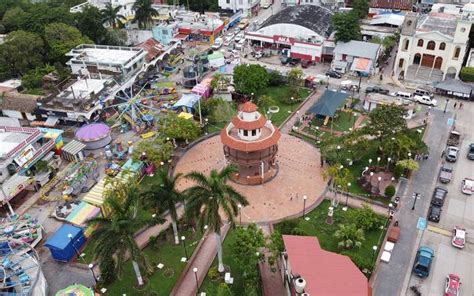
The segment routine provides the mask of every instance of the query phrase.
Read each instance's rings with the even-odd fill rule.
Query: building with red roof
[[[220,132],[221,140],[224,146],[224,153],[227,160],[239,168],[239,172],[232,176],[233,181],[243,184],[262,184],[270,180],[277,173],[278,169],[275,159],[278,149],[278,141],[281,135],[279,130],[263,115],[257,111],[257,106],[251,102],[246,102],[240,106],[238,115],[232,118],[231,122]]]
[[[303,236],[283,235],[283,239],[286,252],[283,257],[284,283],[291,295],[305,295],[304,293],[313,296],[365,296],[370,295],[368,281],[364,275],[352,261],[348,256],[342,255],[324,250],[320,246],[317,237]]]

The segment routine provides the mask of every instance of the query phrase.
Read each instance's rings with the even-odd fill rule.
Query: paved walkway
[[[268,260],[264,260],[266,261],[259,264],[260,275],[262,283],[263,295],[266,296],[284,296],[286,295],[280,268],[281,265],[279,261],[277,265],[277,269],[274,273],[271,269],[270,265],[268,264]],[[265,236],[269,236],[271,234],[271,230],[268,224],[259,225],[262,230]],[[269,257],[270,253],[268,250],[264,250],[265,258]]]
[[[189,261],[185,269],[182,273],[171,293],[171,295],[182,296],[187,296],[196,295],[196,278],[193,269],[197,267],[197,278],[200,286],[205,278],[210,267],[217,253],[215,233],[212,233],[205,236],[204,240],[199,244]],[[223,242],[230,225],[226,224],[221,229],[221,239]]]
[[[309,108],[315,103],[324,92],[324,88],[319,88],[317,92],[313,92],[307,100],[301,105],[299,109],[296,110],[284,124],[284,125],[280,127],[280,131],[283,133],[290,133],[291,129],[295,125],[297,120],[296,111],[300,111],[299,112],[300,115],[304,115]]]

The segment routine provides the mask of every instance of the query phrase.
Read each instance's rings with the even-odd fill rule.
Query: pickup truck
[[[430,272],[431,264],[433,260],[434,254],[434,250],[429,247],[425,246],[421,246],[418,250],[416,256],[413,271],[417,276],[424,278],[428,277]]]
[[[460,138],[461,136],[459,132],[452,130],[454,131],[451,131],[448,138],[447,143],[448,146],[453,146],[457,147],[458,146],[460,142]]]
[[[451,179],[452,179],[453,169],[448,167],[442,166],[440,169],[439,176],[439,180],[440,182],[445,184],[450,183]]]

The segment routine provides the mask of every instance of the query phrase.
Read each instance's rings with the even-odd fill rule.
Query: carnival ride
[[[0,245],[6,242],[10,242],[10,246],[15,247],[19,247],[28,245],[34,248],[42,239],[42,227],[38,220],[33,218],[29,214],[22,215],[24,216],[13,218],[9,217],[1,219],[0,232]]]

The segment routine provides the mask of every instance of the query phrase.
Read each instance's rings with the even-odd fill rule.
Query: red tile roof
[[[267,120],[266,120],[265,116],[261,115],[257,120],[251,121],[245,121],[236,116],[232,118],[232,122],[236,128],[241,129],[247,130],[251,130],[260,128],[264,127]]]
[[[413,4],[413,0],[371,0],[370,3],[370,7],[373,8],[394,9],[406,10],[410,10],[411,11]]]
[[[348,256],[341,255],[321,249],[317,237],[303,236],[282,235],[290,267],[293,274],[298,274],[305,279],[306,283],[305,292],[311,295],[352,296],[364,296],[369,295],[368,286],[368,280],[352,261]]]
[[[148,62],[152,60],[159,55],[162,51],[162,46],[159,41],[156,40],[152,38],[151,38],[137,45],[137,47],[144,49],[147,53],[145,60]]]
[[[280,131],[275,127],[275,131],[268,137],[264,139],[253,141],[245,141],[236,139],[228,135],[226,130],[227,126],[220,131],[221,140],[224,145],[236,150],[247,152],[259,151],[270,147],[277,144],[279,139],[280,139],[281,135]]]
[[[257,106],[253,103],[249,101],[240,106],[240,111],[249,113],[257,111]]]

